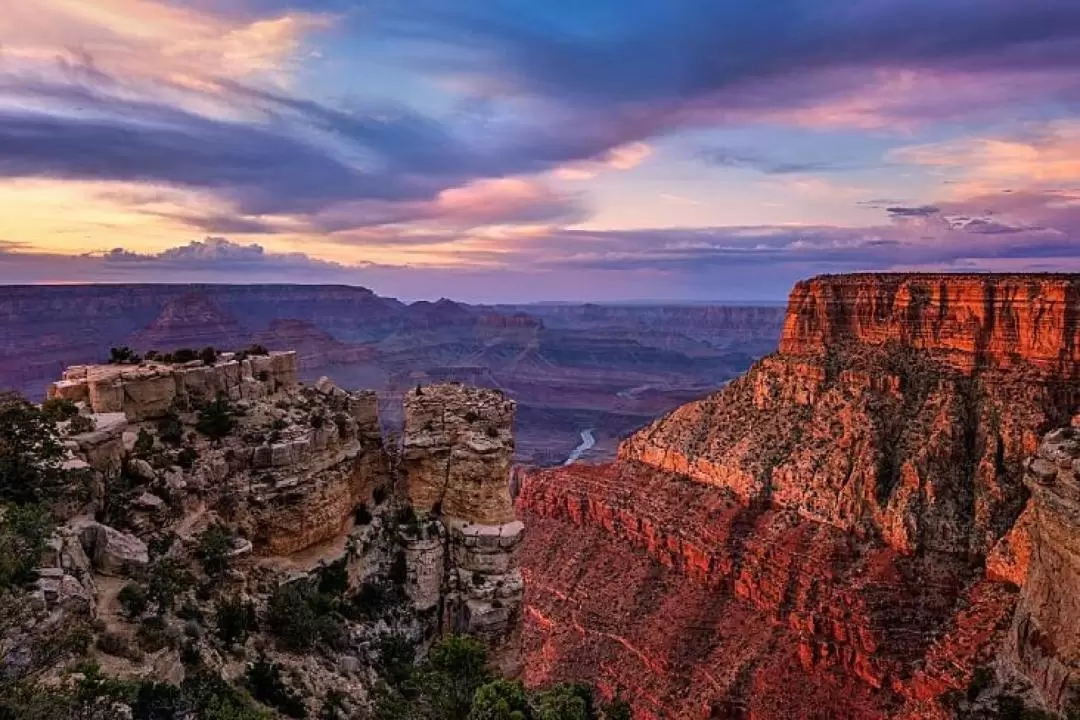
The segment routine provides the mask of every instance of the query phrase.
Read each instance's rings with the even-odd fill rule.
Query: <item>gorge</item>
[[[1076,377],[1080,279],[1074,276],[855,275],[818,277],[798,284],[791,295],[779,349],[714,395],[682,406],[622,441],[615,463],[522,472],[518,508],[531,530],[524,554],[527,678],[534,683],[574,677],[634,698],[637,717],[981,717],[998,702],[1065,711],[1078,680],[1074,641],[1076,576],[1071,548],[1079,532],[1071,475],[1051,486],[1038,484],[1058,464],[1070,469],[1075,447],[1069,429],[1042,442],[1044,433],[1070,424],[1077,407]]]

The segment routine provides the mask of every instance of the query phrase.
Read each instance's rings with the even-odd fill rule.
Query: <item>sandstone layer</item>
[[[1060,709],[1075,666],[1071,600],[1047,604],[1043,595],[1074,582],[1060,512],[1041,510],[1039,489],[1029,506],[1024,470],[1045,431],[1068,424],[1076,410],[1078,278],[1074,276],[885,276],[827,276],[800,283],[792,293],[780,349],[714,395],[686,404],[623,441],[616,464],[520,473],[519,511],[531,528],[522,563],[527,580],[525,648],[529,681],[587,678],[637,699],[634,713],[641,718],[740,717],[763,718],[876,717],[941,718],[953,716],[977,668],[992,664],[1004,679],[1003,650],[1011,632],[1021,678],[1033,681],[1045,706]],[[1066,481],[1043,504],[1060,509]],[[1048,542],[1057,548],[1042,571],[1039,557]]]
[[[524,535],[524,526],[516,517],[510,492],[510,472],[513,454],[512,423],[515,404],[500,392],[449,383],[417,387],[405,395],[402,464],[408,500],[421,518],[440,517],[445,528],[444,548],[416,549],[420,576],[428,577],[429,590],[420,594],[434,599],[436,581],[443,583],[444,605],[442,609],[446,630],[479,636],[487,643],[492,663],[505,676],[521,674],[522,581],[518,558]],[[425,569],[437,563],[441,572]]]
[[[1009,655],[1023,675],[1031,680],[1044,703],[1055,710],[1080,709],[1080,433],[1072,428],[1065,428],[1048,435],[1027,467],[1025,482],[1031,492],[1029,510],[1032,516],[1030,521],[1031,545],[1036,551],[1031,553],[1021,598],[1012,627],[1009,645]]]

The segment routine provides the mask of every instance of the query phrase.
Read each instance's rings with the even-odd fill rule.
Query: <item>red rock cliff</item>
[[[1036,449],[1041,433],[1069,421],[1078,396],[1070,381],[1080,368],[1073,342],[1080,313],[1080,276],[902,276],[827,276],[798,284],[792,294],[780,352],[766,358],[718,394],[680,408],[623,442],[619,457],[734,490],[742,499],[791,508],[808,518],[879,537],[899,551],[988,552],[1014,522],[1024,503],[1020,463]]]
[[[973,275],[881,274],[825,276],[798,283],[791,293],[780,344],[783,355],[819,355],[828,347],[847,342],[878,346],[892,342],[923,350],[939,361],[966,372],[981,368],[1031,368],[1058,375],[1075,376],[1080,363],[1080,275]]]
[[[583,678],[634,697],[637,718],[949,717],[948,692],[965,689],[974,669],[1000,654],[1032,556],[1031,512],[1025,513],[1024,466],[1045,431],[1068,422],[1076,408],[1078,276],[896,276],[820,277],[795,287],[780,349],[716,394],[683,406],[622,442],[617,463],[523,473],[518,508],[531,529],[521,564],[526,578],[526,665],[530,682]]]

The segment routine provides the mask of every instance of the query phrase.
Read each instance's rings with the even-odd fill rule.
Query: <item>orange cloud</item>
[[[1040,127],[1030,137],[998,138],[969,138],[907,147],[890,152],[888,160],[938,168],[958,175],[961,180],[953,189],[954,196],[966,196],[1021,187],[1044,187],[1058,184],[1080,182],[1080,120],[1062,120]]]
[[[37,0],[29,3],[11,3],[0,16],[0,40],[2,69],[50,70],[58,58],[76,65],[84,64],[117,77],[167,80],[185,85],[204,87],[209,78],[263,78],[283,85],[288,79],[291,61],[300,53],[305,34],[328,25],[328,16],[306,13],[288,13],[278,17],[247,22],[151,0]]]
[[[554,170],[554,176],[564,180],[581,180],[590,179],[602,172],[608,170],[618,170],[623,171],[635,168],[647,159],[652,153],[652,147],[642,142],[634,142],[613,148],[598,159],[568,164]]]

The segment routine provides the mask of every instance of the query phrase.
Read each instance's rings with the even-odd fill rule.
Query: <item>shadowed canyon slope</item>
[[[613,457],[619,437],[684,402],[700,396],[746,369],[754,359],[775,349],[783,318],[780,307],[540,305],[534,306],[469,306],[446,300],[405,304],[359,287],[264,285],[0,287],[0,388],[13,388],[33,397],[68,365],[102,361],[109,346],[128,345],[140,352],[212,345],[234,349],[253,342],[274,350],[298,350],[301,378],[310,382],[327,373],[344,387],[378,389],[386,424],[401,425],[401,394],[418,384],[452,379],[503,390],[518,402],[517,457],[541,465],[562,463],[578,443],[583,430],[591,429],[597,441],[589,457]]]
[[[1038,538],[1062,535],[1063,514],[1024,508],[1042,434],[1069,423],[1075,411],[1080,278],[1072,276],[826,276],[797,284],[792,292],[779,352],[763,359],[718,393],[679,408],[623,441],[615,464],[523,472],[518,506],[531,528],[523,560],[526,583],[526,665],[532,681],[585,678],[635,698],[638,717],[951,717],[976,668],[993,663],[997,678],[1018,677],[1008,691],[1058,711],[1075,679],[1074,640],[1062,619],[1080,616],[1067,606],[1038,617],[1045,603],[1022,588],[1029,576],[1062,578],[1062,562],[1037,574]],[[1009,642],[1024,661],[1004,662]],[[1046,595],[1044,578],[1030,592]]]

